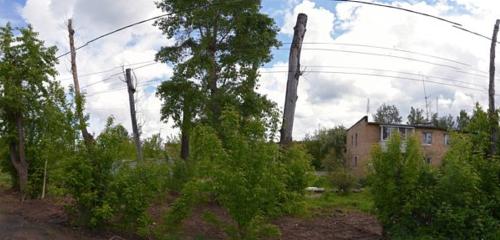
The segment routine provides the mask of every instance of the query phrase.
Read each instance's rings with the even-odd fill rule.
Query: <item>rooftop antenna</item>
[[[369,116],[370,110],[370,100],[368,97],[367,99],[366,114],[368,116]]]
[[[439,102],[439,96],[436,96],[436,115],[439,116],[438,113],[439,113],[438,108],[438,102],[439,104],[438,100]]]
[[[425,81],[425,76],[422,75],[422,80],[424,93],[425,99],[425,104],[426,116],[428,122],[429,120],[429,110],[428,97],[426,92]]]

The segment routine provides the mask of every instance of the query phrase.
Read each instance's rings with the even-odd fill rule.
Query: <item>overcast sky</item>
[[[309,15],[301,60],[303,76],[300,80],[294,134],[294,138],[300,138],[320,127],[331,127],[341,124],[348,127],[368,113],[373,114],[378,106],[383,103],[396,104],[405,120],[411,106],[424,109],[427,95],[430,113],[457,115],[460,109],[471,111],[476,101],[487,107],[488,66],[490,41],[454,28],[448,23],[405,12],[390,9],[351,3],[339,3],[329,0],[262,0],[262,12],[269,14],[280,28],[279,39],[284,43],[282,48],[274,50],[274,60],[262,68],[259,92],[266,94],[283,109],[286,80],[288,50],[297,14],[304,13]],[[127,128],[131,130],[127,93],[120,74],[122,65],[132,64],[132,68],[143,67],[135,70],[138,81],[138,118],[145,136],[160,132],[163,136],[177,133],[170,124],[161,123],[159,114],[161,102],[154,95],[156,87],[161,81],[167,81],[172,73],[171,67],[163,64],[150,64],[159,48],[174,42],[167,39],[149,22],[107,37],[78,51],[77,60],[81,87],[87,94],[87,111],[90,115],[90,131],[97,133],[102,129],[108,116],[112,115]],[[48,45],[57,45],[61,54],[68,50],[66,23],[68,18],[74,18],[77,45],[102,34],[131,23],[161,14],[151,0],[0,0],[0,25],[10,22],[15,26],[23,26],[30,23]],[[461,24],[466,28],[491,37],[495,19],[500,18],[500,0],[460,0],[388,1],[374,1],[419,11],[442,17]],[[61,59],[57,67],[59,71],[58,79],[67,87],[72,83],[69,56]],[[85,74],[106,71],[100,74]]]

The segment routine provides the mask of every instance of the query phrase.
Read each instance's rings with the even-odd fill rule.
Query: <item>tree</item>
[[[29,161],[26,156],[27,150],[27,137],[32,137],[26,135],[27,128],[33,121],[40,120],[39,117],[44,116],[44,109],[50,101],[52,92],[61,88],[53,87],[55,83],[50,81],[49,77],[56,75],[55,65],[58,61],[55,57],[56,47],[45,47],[43,41],[37,39],[37,33],[34,32],[31,26],[19,29],[19,36],[14,36],[12,27],[8,24],[4,27],[0,28],[0,112],[2,121],[0,121],[0,129],[9,147],[9,153],[11,162],[16,171],[18,187],[22,194],[22,200],[26,197],[27,192]],[[32,134],[41,134],[35,130],[29,133]]]
[[[166,122],[170,117],[174,121],[175,125],[181,129],[181,158],[187,160],[189,153],[189,135],[195,120],[199,117],[204,97],[198,86],[192,82],[177,78],[175,75],[173,80],[164,82],[158,87],[157,94],[163,101],[161,111],[161,119]]]
[[[456,117],[457,130],[465,130],[470,122],[471,120],[466,111],[465,110],[461,110],[459,114],[460,115]]]
[[[162,47],[156,56],[156,60],[174,65],[173,79],[193,82],[208,97],[202,103],[202,121],[210,123],[218,132],[219,118],[222,109],[229,107],[235,109],[247,118],[261,118],[272,115],[275,110],[275,105],[266,98],[256,92],[259,67],[271,60],[271,48],[280,45],[276,39],[277,29],[272,18],[259,12],[260,8],[260,1],[188,0],[162,0],[157,3],[157,7],[164,11],[168,16],[159,20],[155,23],[169,39],[176,39],[175,45]]]
[[[378,108],[376,113],[373,117],[375,122],[387,124],[392,124],[401,123],[402,121],[402,117],[400,116],[398,108],[394,105],[387,105],[384,103]]]
[[[319,129],[315,131],[313,135],[307,135],[304,140],[304,144],[307,150],[312,156],[313,160],[312,162],[313,166],[317,169],[325,169],[331,171],[335,168],[342,167],[344,162],[344,157],[346,138],[346,128],[342,126],[337,126],[330,129]]]
[[[416,108],[411,107],[410,112],[407,118],[407,124],[410,125],[414,125],[423,124],[427,121],[425,121],[424,112],[422,109]]]
[[[436,127],[444,129],[454,129],[455,127],[455,122],[453,116],[451,115],[446,116],[438,117],[437,113],[433,113],[431,121],[434,127]]]

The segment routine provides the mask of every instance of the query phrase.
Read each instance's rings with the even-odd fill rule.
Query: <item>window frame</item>
[[[432,132],[428,131],[424,131],[423,134],[423,139],[422,144],[425,145],[432,145]],[[431,136],[428,139],[427,135]],[[429,139],[430,141],[428,142],[427,140]]]

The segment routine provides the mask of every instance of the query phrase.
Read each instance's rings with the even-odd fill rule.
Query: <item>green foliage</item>
[[[242,116],[262,119],[273,115],[275,111],[275,105],[264,96],[256,92],[259,67],[271,60],[271,48],[280,45],[276,38],[277,28],[271,18],[260,12],[260,3],[255,1],[236,2],[217,0],[162,0],[157,2],[157,7],[170,16],[159,20],[155,23],[169,39],[177,39],[176,43],[172,46],[162,47],[156,56],[157,60],[175,65],[172,83],[164,83],[159,89],[162,98],[175,100],[178,105],[165,105],[162,111],[167,115],[174,116],[181,112],[184,117],[191,113],[194,108],[202,110],[202,121],[207,122],[218,131],[219,119],[222,109],[229,107],[236,109]],[[169,93],[162,90],[168,85],[197,90],[185,92],[175,90]],[[195,96],[203,96],[204,101],[192,101],[197,104],[187,104],[187,99],[201,99]],[[190,106],[189,109],[182,109],[179,105]]]
[[[110,212],[109,205],[105,200],[111,183],[115,172],[115,168],[119,167],[120,160],[127,160],[133,159],[134,153],[134,146],[130,139],[126,130],[122,125],[114,125],[113,118],[109,118],[105,130],[97,137],[95,145],[90,145],[84,148],[81,142],[79,152],[66,164],[65,187],[68,192],[75,200],[74,212],[77,216],[77,224],[86,225],[93,227],[97,227],[106,219],[110,217]]]
[[[154,199],[166,192],[170,177],[168,164],[164,163],[146,163],[142,165],[134,166],[128,166],[122,167],[114,177],[110,184],[106,197],[104,206],[108,209],[109,213],[104,219],[109,219],[122,230],[138,232],[144,236],[151,235],[149,227],[151,221],[147,213],[148,208]]]
[[[318,197],[311,197],[306,199],[306,211],[309,215],[324,214],[328,210],[335,209],[354,210],[369,213],[373,213],[374,205],[372,197],[370,191],[366,190],[356,193],[352,193],[347,195],[343,194],[338,194],[331,192],[327,192]]]
[[[486,159],[482,151],[478,151],[475,141],[477,135],[466,135],[454,134],[452,145],[448,152],[440,169],[433,170],[424,165],[416,140],[409,140],[406,154],[400,151],[401,145],[398,135],[390,138],[387,151],[382,151],[379,146],[374,148],[373,155],[373,170],[370,180],[377,214],[389,236],[397,239],[412,236],[416,238],[439,239],[496,239],[500,222],[497,213],[500,189],[499,184],[499,162],[496,158]],[[470,126],[474,126],[477,119],[472,121]]]
[[[411,107],[409,115],[407,117],[407,124],[409,125],[413,125],[424,124],[426,121],[424,115],[424,110],[417,108],[415,108]]]
[[[344,163],[344,156],[346,140],[346,131],[345,127],[341,126],[337,126],[330,129],[322,129],[316,130],[312,136],[306,135],[304,140],[304,144],[307,150],[312,156],[312,164],[317,170],[324,169],[331,171],[340,167],[343,167]]]
[[[235,239],[257,239],[271,232],[272,228],[266,223],[268,218],[296,210],[303,198],[304,190],[308,180],[309,160],[306,153],[299,148],[292,147],[281,156],[277,145],[266,141],[265,129],[259,121],[250,122],[248,119],[245,125],[241,124],[242,118],[234,111],[224,111],[221,124],[223,134],[219,137],[212,128],[204,126],[197,126],[193,132],[192,147],[192,155],[189,160],[193,162],[194,175],[192,179],[185,185],[181,196],[174,205],[171,212],[167,216],[167,222],[172,225],[179,224],[181,220],[188,216],[193,205],[208,197],[219,204],[227,210],[236,223],[233,231],[228,233]]]
[[[443,117],[438,117],[437,113],[433,113],[431,121],[433,125],[434,126],[439,128],[451,130],[456,128],[456,125],[454,119],[452,115],[442,116]]]
[[[402,117],[400,116],[398,108],[394,105],[386,105],[384,102],[377,110],[376,114],[372,115],[375,122],[389,124],[401,123],[402,121]]]
[[[333,185],[340,193],[344,194],[348,194],[353,187],[354,187],[356,183],[356,179],[349,170],[348,170],[344,168],[340,168],[330,173],[329,177],[331,182]]]
[[[160,136],[159,134],[155,134],[150,137],[144,140],[142,144],[142,148],[145,161],[146,160],[166,160],[167,158],[167,153],[163,140]]]
[[[0,147],[12,146],[17,149],[20,144],[24,141],[26,164],[22,163],[20,156],[14,163],[7,156],[6,152],[0,155],[2,162],[3,168],[9,172],[13,181],[13,186],[19,189],[21,184],[19,180],[21,170],[27,167],[28,177],[28,185],[22,194],[33,197],[41,195],[46,169],[47,173],[47,183],[59,184],[57,176],[53,174],[63,162],[73,155],[74,143],[76,138],[75,127],[71,105],[67,102],[64,90],[58,82],[49,80],[56,75],[55,65],[58,61],[55,57],[56,47],[45,47],[44,42],[38,39],[38,35],[30,26],[18,29],[20,33],[15,37],[12,27],[8,24],[0,29],[0,80]],[[20,136],[20,130],[24,130],[24,135]],[[15,122],[19,120],[20,126]]]

